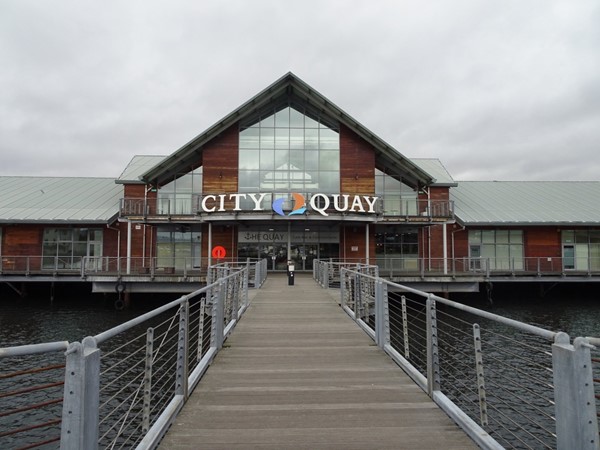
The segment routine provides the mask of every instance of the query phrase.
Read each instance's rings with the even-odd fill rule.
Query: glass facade
[[[419,247],[418,242],[418,231],[416,228],[385,226],[377,226],[375,238],[376,240],[376,251],[377,263],[382,268],[388,269],[411,270],[418,270],[418,264]]]
[[[163,215],[188,215],[194,212],[193,204],[194,196],[202,193],[202,167],[180,176],[169,183],[161,187],[158,192],[157,213]]]
[[[600,270],[600,230],[562,230],[562,237],[563,268],[569,270],[580,270],[584,271],[593,270]]]
[[[102,229],[74,228],[46,228],[43,233],[42,262],[42,268],[59,270],[80,269],[84,257],[88,257],[87,264],[90,269],[89,265],[100,264],[103,246],[103,234]]]
[[[375,179],[376,195],[383,199],[383,204],[384,214],[389,215],[410,216],[414,216],[418,214],[417,199],[418,197],[417,192],[405,184],[377,169],[375,171]]]
[[[172,269],[177,270],[199,268],[201,263],[201,233],[189,227],[179,227],[159,226],[157,229],[157,243],[156,248],[157,260],[156,267],[164,270],[168,270]]]
[[[523,230],[469,230],[468,238],[469,242],[469,255],[471,259],[471,269],[484,269],[485,265],[482,263],[489,264],[489,270],[524,270]]]
[[[340,156],[339,131],[336,124],[326,121],[318,115],[310,114],[303,108],[296,105],[269,110],[252,122],[240,127],[239,142],[239,193],[260,192],[273,194],[278,197],[288,195],[292,192],[307,194],[314,193],[339,193],[339,162]],[[264,201],[271,202],[270,195]]]

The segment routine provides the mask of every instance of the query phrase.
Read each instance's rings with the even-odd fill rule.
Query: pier
[[[161,449],[232,448],[381,449],[429,449],[434,448],[457,449],[478,448],[468,436],[381,350],[372,341],[338,306],[340,292],[323,289],[308,275],[296,276],[294,286],[288,286],[285,275],[271,275],[254,298],[248,310],[175,421],[161,445]]]

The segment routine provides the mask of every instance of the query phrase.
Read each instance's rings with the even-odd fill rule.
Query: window
[[[310,114],[302,106],[294,105],[271,110],[247,124],[242,125],[239,134],[239,192],[297,192],[307,194],[319,192],[326,193],[339,193],[339,132],[334,125],[325,122],[318,114]]]
[[[83,259],[87,257],[88,263],[92,265],[102,257],[103,239],[102,229],[74,228],[45,228],[43,236],[42,257],[42,268],[56,270],[71,270],[80,269]]]
[[[490,270],[524,270],[523,234],[522,230],[469,230],[469,255],[473,260],[470,267],[484,269],[488,263]]]
[[[158,192],[157,210],[158,214],[165,215],[189,215],[193,213],[193,199],[195,195],[202,193],[202,167],[183,175],[179,175],[171,182],[161,187]]]
[[[376,242],[376,253],[378,264],[381,268],[392,269],[418,270],[418,233],[417,229],[409,228],[377,227],[375,236]]]
[[[600,230],[562,230],[562,236],[563,258],[563,269],[587,271],[595,271],[600,270]]]
[[[390,215],[411,216],[417,215],[418,208],[417,205],[417,192],[405,184],[393,177],[377,169],[375,170],[376,194],[383,198],[384,214]]]

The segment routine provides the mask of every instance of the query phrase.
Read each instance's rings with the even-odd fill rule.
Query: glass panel
[[[295,167],[296,168],[300,170],[304,167],[304,151],[300,150],[290,150],[290,162],[292,171]]]
[[[273,150],[260,150],[260,169],[265,170],[273,169],[275,168],[274,164],[275,158],[274,156],[275,154]]]
[[[289,126],[292,128],[303,128],[304,126],[304,115],[300,112],[293,108],[290,108],[290,122]]]
[[[574,243],[574,231],[570,230],[565,230],[563,231],[562,232],[562,242],[565,243]]]
[[[280,170],[285,170],[289,169],[289,150],[276,150],[275,153],[275,169]]]
[[[289,116],[290,108],[284,108],[284,109],[280,111],[275,114],[275,126],[278,128],[289,128],[290,122]]]
[[[318,149],[319,140],[318,129],[305,129],[304,132],[305,149]]]
[[[339,137],[338,133],[333,130],[326,128],[320,128],[320,149],[339,149]]]
[[[509,242],[509,231],[507,230],[496,230],[496,242],[500,244],[500,243],[504,244]]]
[[[304,130],[302,129],[290,129],[290,148],[295,149],[303,149],[304,147]]]
[[[315,128],[315,129],[319,127],[319,125],[317,121],[313,119],[308,116],[305,116],[305,125],[304,123],[305,128],[309,129],[310,128]]]
[[[240,148],[244,148],[257,149],[259,148],[259,128],[249,128],[240,132],[240,145],[239,143]]]
[[[56,242],[58,239],[58,230],[53,228],[51,229],[45,229],[44,231],[43,240],[46,242]]]
[[[253,171],[243,170],[245,171],[240,171],[239,176],[239,185],[240,191],[245,191],[252,192],[256,191],[259,187],[259,170]]]
[[[267,117],[265,117],[261,120],[260,125],[262,127],[274,127],[275,125],[275,117],[274,115],[270,115]]]
[[[274,128],[260,128],[260,143],[261,149],[273,149],[275,140],[275,132]]]
[[[326,193],[334,193],[339,192],[339,181],[337,177],[335,172],[319,172],[319,184],[318,188],[321,192]]]
[[[482,230],[482,242],[485,243],[493,243],[495,242],[494,237],[495,235],[494,230]]]
[[[304,169],[308,171],[313,170],[318,170],[319,166],[319,153],[316,151],[305,151],[304,155],[305,155]]]
[[[332,151],[321,151],[319,157],[319,170],[334,170],[339,168],[339,153]]]
[[[246,169],[250,169],[259,170],[259,160],[260,150],[240,150],[239,155],[239,167],[240,171]]]
[[[481,242],[481,231],[479,230],[469,230],[468,236],[468,240],[470,244],[482,243]]]
[[[70,229],[59,229],[58,232],[58,237],[60,241],[72,241],[72,230]]]
[[[522,230],[510,230],[510,242],[513,243],[523,243],[523,234]]]
[[[589,241],[589,237],[587,229],[582,231],[576,231],[575,234],[575,239],[576,243],[581,244],[587,244]]]
[[[567,245],[563,247],[563,265],[564,269],[574,269],[575,267],[575,250],[573,245]]]
[[[275,149],[289,149],[289,142],[290,130],[287,128],[275,128]]]

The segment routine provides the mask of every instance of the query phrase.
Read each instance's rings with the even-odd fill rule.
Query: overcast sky
[[[456,180],[600,180],[600,0],[465,0],[355,1],[171,0],[103,1],[73,0],[0,0],[0,175],[117,177],[135,154],[170,154],[290,70],[408,158],[439,158]]]

